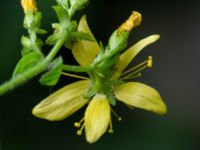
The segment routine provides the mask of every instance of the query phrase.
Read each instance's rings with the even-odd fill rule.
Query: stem
[[[63,65],[63,69],[62,67],[63,71],[77,72],[91,72],[93,68],[90,66],[82,66],[68,65]]]
[[[13,89],[18,86],[24,83],[28,80],[40,73],[44,71],[47,67],[49,64],[53,59],[63,44],[65,40],[64,38],[63,38],[59,40],[54,46],[50,52],[44,60],[32,68],[17,76],[9,81],[4,83],[4,84],[0,86],[0,95],[2,95],[8,91]]]
[[[30,30],[28,31],[31,39],[32,44],[32,48],[36,51],[42,56],[44,55],[42,53],[41,50],[37,44],[37,38],[36,31],[32,29],[28,29]]]

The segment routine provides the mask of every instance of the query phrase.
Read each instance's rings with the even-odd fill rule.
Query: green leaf
[[[38,34],[46,34],[48,32],[46,30],[42,29],[37,29],[36,32]]]
[[[29,69],[33,67],[40,62],[42,62],[40,61],[44,58],[38,53],[33,51],[33,52],[28,53],[28,54],[21,58],[21,60],[20,60],[15,68],[15,69],[12,76],[13,78],[17,76],[18,75],[22,74],[23,72],[28,70]]]
[[[39,81],[42,85],[53,86],[58,83],[62,70],[63,61],[61,57],[60,57],[56,59],[49,65],[49,71],[47,73],[43,74]]]
[[[21,52],[22,57],[23,57],[29,53],[30,52],[34,50],[30,47],[24,47]]]

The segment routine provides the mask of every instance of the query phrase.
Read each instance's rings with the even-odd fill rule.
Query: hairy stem
[[[7,92],[24,83],[35,76],[42,72],[46,69],[49,64],[53,59],[59,50],[62,46],[65,40],[66,39],[62,38],[56,43],[50,52],[45,59],[41,62],[37,64],[37,65],[21,74],[10,80],[6,82],[2,85],[0,87],[0,95],[2,95]]]
[[[63,69],[62,67],[63,71],[74,72],[91,72],[93,68],[90,66],[82,66],[68,65],[63,65]]]

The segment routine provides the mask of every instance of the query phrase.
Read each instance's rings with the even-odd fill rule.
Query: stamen
[[[64,72],[63,72],[60,74],[67,76],[81,79],[86,79],[86,80],[90,78],[82,76],[77,75]]]
[[[152,56],[150,56],[147,58],[149,59],[136,66],[130,69],[122,74],[123,77],[120,78],[121,80],[130,79],[133,77],[136,77],[134,76],[138,77],[139,74],[139,76],[141,75],[140,72],[141,71],[147,68],[148,66],[149,68],[152,67],[153,61]]]
[[[111,111],[118,120],[118,121],[122,121],[122,117],[121,117],[115,112],[113,108],[111,108]]]
[[[113,133],[114,131],[112,125],[112,119],[110,119],[110,130],[109,128],[108,133]]]
[[[137,78],[143,76],[141,75],[143,74],[139,73],[138,74],[131,76],[125,79],[121,79],[124,80]]]
[[[81,130],[80,128],[77,132],[77,135],[81,136],[82,134],[82,132],[85,126],[85,124],[83,124],[81,128]]]
[[[123,72],[121,75],[122,76],[123,76],[129,73],[142,66],[146,64],[148,64],[148,60],[145,61],[139,64],[128,70]]]
[[[127,107],[133,110],[135,108],[133,106],[126,104]]]
[[[79,122],[75,122],[74,125],[74,126],[78,128],[81,127],[81,124],[84,120],[84,116]]]

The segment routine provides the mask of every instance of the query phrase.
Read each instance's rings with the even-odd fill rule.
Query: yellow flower
[[[25,13],[28,11],[33,11],[33,12],[37,11],[37,5],[35,0],[21,0],[21,4],[23,8]]]
[[[113,132],[112,125],[111,116],[111,112],[121,120],[121,116],[120,118],[111,107],[111,102],[112,96],[118,100],[130,106],[143,109],[149,111],[162,115],[166,113],[167,109],[165,104],[157,91],[151,87],[142,83],[136,82],[124,82],[127,80],[140,76],[140,72],[144,69],[148,67],[152,67],[152,57],[150,56],[147,60],[140,64],[128,70],[124,71],[127,66],[133,59],[143,48],[159,39],[159,35],[152,35],[148,37],[141,40],[121,54],[115,66],[112,76],[104,83],[99,84],[107,84],[106,82],[120,81],[120,83],[112,84],[110,87],[109,92],[113,92],[109,98],[109,94],[105,93],[106,90],[98,90],[89,100],[86,96],[86,94],[93,85],[92,79],[66,73],[64,74],[71,76],[84,79],[85,80],[78,81],[66,86],[59,90],[54,93],[38,104],[33,110],[33,114],[38,117],[52,121],[56,121],[61,120],[66,118],[78,110],[86,104],[89,103],[86,109],[83,119],[80,121],[73,124],[77,127],[80,128],[77,132],[78,136],[82,134],[83,129],[85,129],[86,140],[90,143],[96,142],[107,130],[111,133]],[[91,65],[94,61],[100,50],[99,46],[97,42],[81,40],[74,45],[72,52],[74,56],[78,63],[82,66],[86,66]],[[89,28],[85,16],[83,16],[79,23],[78,30],[93,35]],[[107,76],[101,72],[102,80],[100,81],[104,82],[104,76]],[[108,129],[109,125],[111,127]]]

